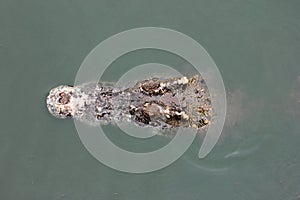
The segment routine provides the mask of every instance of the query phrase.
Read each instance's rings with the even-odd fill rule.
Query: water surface
[[[192,0],[184,1],[92,1],[57,1],[21,1],[1,0],[0,5],[0,73],[1,87],[0,168],[0,199],[120,199],[124,200],[151,199],[238,199],[297,199],[300,195],[300,158],[299,154],[300,126],[299,92],[300,58],[300,3],[296,1],[263,0],[245,1],[201,1]],[[72,84],[79,66],[85,57],[97,44],[113,34],[132,28],[144,26],[156,26],[174,29],[190,36],[203,45],[215,61],[223,77],[226,89],[229,94],[228,117],[224,131],[218,143],[209,156],[202,160],[196,157],[203,137],[199,136],[183,157],[169,167],[152,173],[135,175],[118,172],[101,164],[90,155],[81,143],[71,120],[57,120],[46,111],[45,100],[47,93],[52,87],[62,84]],[[193,74],[193,69],[184,60],[165,52],[146,50],[131,53],[114,62],[104,75],[103,80],[116,81],[121,74],[137,65],[152,62],[167,64],[186,74]],[[154,139],[151,143],[127,137],[115,127],[106,126],[106,132],[111,133],[110,138],[122,147],[132,149],[153,149],[167,142],[162,138]]]

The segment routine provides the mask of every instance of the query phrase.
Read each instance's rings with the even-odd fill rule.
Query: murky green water
[[[300,199],[300,124],[300,77],[300,2],[296,1],[263,0],[247,1],[176,1],[40,1],[19,1],[1,0],[0,5],[0,78],[1,82],[0,173],[0,199],[73,199],[120,199],[125,200],[150,199],[238,199]],[[129,29],[144,26],[154,26],[170,28],[187,34],[202,44],[214,59],[223,77],[229,100],[227,123],[221,138],[209,156],[200,161],[197,156],[202,138],[197,138],[184,156],[167,168],[152,173],[135,175],[118,172],[105,166],[92,157],[81,143],[71,120],[58,120],[49,115],[45,106],[45,98],[50,88],[63,83],[72,84],[79,66],[85,57],[97,44],[113,34]],[[171,55],[150,50],[131,53],[117,60],[107,71],[104,79],[115,80],[127,70],[139,64],[154,62],[168,64],[183,72],[188,67],[187,63]],[[114,127],[107,126],[106,133],[111,132],[111,139],[122,147],[130,149],[143,145],[150,149],[163,143],[165,139],[157,139],[151,144],[137,140],[131,141],[126,138]]]

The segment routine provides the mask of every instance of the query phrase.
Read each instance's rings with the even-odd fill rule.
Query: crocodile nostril
[[[58,102],[62,104],[66,104],[70,102],[70,95],[67,94],[63,92],[59,94],[60,98],[59,98]]]

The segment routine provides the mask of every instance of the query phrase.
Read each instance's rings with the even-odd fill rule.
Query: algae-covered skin
[[[211,101],[208,89],[203,79],[198,75],[189,78],[184,77],[164,79],[154,78],[137,82],[133,86],[125,88],[115,87],[114,84],[101,82],[97,83],[89,83],[72,87],[64,85],[52,89],[47,97],[47,106],[50,113],[59,118],[67,118],[71,117],[77,119],[95,124],[96,123],[103,124],[112,123],[116,121],[120,122],[125,121],[129,121],[140,126],[149,126],[165,128],[182,127],[191,127],[197,129],[205,127],[210,123],[211,115]]]

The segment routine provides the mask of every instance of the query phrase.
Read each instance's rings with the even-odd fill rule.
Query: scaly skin
[[[117,88],[112,84],[106,83],[90,83],[72,87],[63,85],[55,88],[51,90],[47,98],[47,106],[50,113],[59,118],[63,118],[72,117],[87,122],[105,124],[117,121],[131,121],[140,126],[151,126],[164,128],[181,127],[190,127],[198,129],[206,126],[210,123],[211,113],[211,106],[210,95],[203,79],[199,75],[189,78],[185,77],[168,79],[159,79],[155,78],[138,82],[133,86],[125,89]]]

